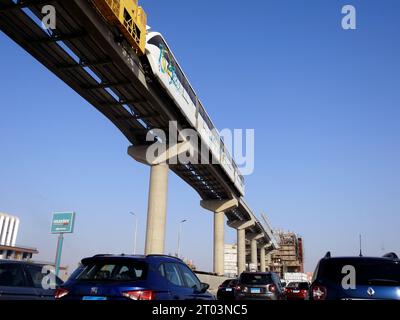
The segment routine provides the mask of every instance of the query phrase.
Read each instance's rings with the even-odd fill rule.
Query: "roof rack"
[[[386,258],[394,260],[399,260],[399,257],[397,256],[398,255],[392,252],[386,254],[382,257],[385,258]]]

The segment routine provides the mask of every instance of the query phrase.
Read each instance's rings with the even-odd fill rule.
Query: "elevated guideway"
[[[0,0],[0,28],[4,33],[69,86],[110,120],[124,135],[134,148],[147,145],[146,135],[154,129],[162,129],[168,133],[170,121],[177,121],[179,131],[190,127],[187,121],[182,115],[169,97],[156,82],[151,80],[143,65],[127,42],[116,38],[113,32],[96,11],[89,0],[48,1],[36,0],[17,1]],[[245,229],[245,238],[254,238],[261,247],[274,243],[271,238],[272,233],[264,228],[247,205],[220,165],[188,164],[190,165],[172,164],[167,166],[200,194],[203,207],[215,213],[214,227],[215,237],[221,239],[219,231],[226,215],[229,225],[241,232]],[[57,25],[55,30],[45,30],[41,27],[42,7],[47,4],[55,6],[57,16]],[[217,273],[221,273],[221,263],[215,261],[221,258],[221,244],[214,244],[214,268],[217,263]],[[164,245],[159,243],[156,251],[161,251]],[[162,229],[159,242],[165,241]],[[23,93],[22,88],[18,88],[19,92]],[[153,212],[157,215],[166,213]]]

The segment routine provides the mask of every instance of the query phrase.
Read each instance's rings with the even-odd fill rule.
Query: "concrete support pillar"
[[[239,276],[242,272],[246,271],[246,242],[245,244],[246,238],[246,229],[251,227],[255,225],[255,220],[252,219],[247,221],[237,220],[228,222],[228,225],[232,228],[236,229],[237,231],[237,260],[238,274]]]
[[[257,241],[254,239],[252,239],[251,242],[251,262],[254,266],[255,264],[256,269],[258,269],[257,254]]]
[[[215,200],[202,200],[200,204],[205,209],[214,212],[214,233],[213,256],[213,272],[219,275],[224,275],[224,224],[225,212],[237,207],[238,205],[238,201],[235,197],[231,199]]]
[[[262,272],[266,272],[266,250],[264,246],[261,246],[260,251],[260,271]]]
[[[167,204],[168,180],[169,165],[165,164],[159,164],[151,166],[150,183],[148,201],[147,227],[146,234],[145,254],[164,254],[165,233]]]
[[[242,272],[246,271],[246,254],[245,235],[245,230],[244,228],[242,229],[237,229],[237,249],[238,269],[238,274],[239,276]]]
[[[272,252],[268,252],[266,255],[266,262],[268,266],[270,266],[272,265]],[[270,267],[268,267],[268,270],[266,271],[270,271]]]
[[[214,240],[213,257],[214,273],[220,275],[224,275],[224,222],[225,216],[223,212],[214,213]]]

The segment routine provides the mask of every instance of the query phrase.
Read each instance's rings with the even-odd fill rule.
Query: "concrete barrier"
[[[209,292],[215,295],[217,294],[218,288],[224,281],[230,279],[230,278],[222,276],[218,276],[214,274],[210,273],[202,272],[196,272],[196,274],[200,280],[201,282],[206,283],[210,285]]]

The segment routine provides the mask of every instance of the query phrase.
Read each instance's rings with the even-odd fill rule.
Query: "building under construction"
[[[304,257],[303,240],[294,233],[290,232],[284,232],[279,230],[275,230],[274,233],[279,245],[279,249],[273,251],[266,256],[266,265],[268,270],[276,273],[283,278],[285,273],[304,273]]]

